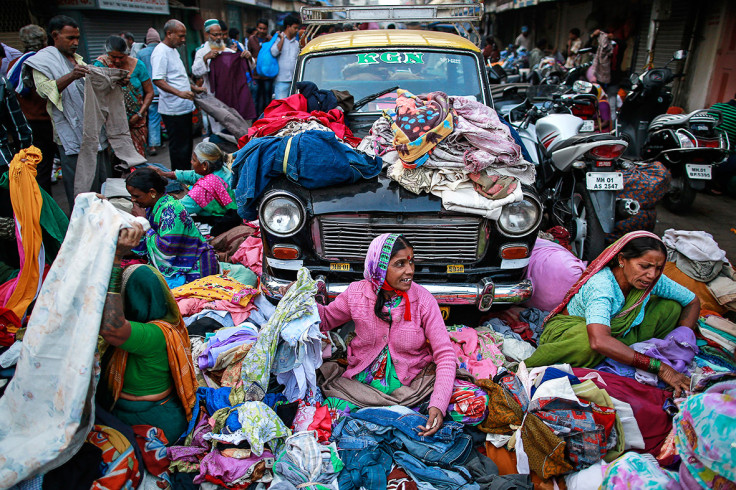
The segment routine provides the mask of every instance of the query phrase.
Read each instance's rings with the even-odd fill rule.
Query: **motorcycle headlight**
[[[502,233],[508,236],[523,236],[533,230],[539,223],[541,219],[541,207],[537,201],[526,194],[523,200],[505,205],[497,222],[499,228]]]
[[[260,210],[260,223],[269,233],[281,237],[293,235],[301,229],[305,221],[305,212],[303,207],[299,201],[294,197],[288,194],[282,193],[278,193],[267,197],[262,203]]]

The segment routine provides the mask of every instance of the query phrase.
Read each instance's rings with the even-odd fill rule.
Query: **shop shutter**
[[[111,35],[117,34],[122,31],[127,31],[133,34],[136,42],[144,42],[147,31],[151,27],[155,27],[160,30],[167,19],[167,16],[102,11],[98,10],[92,12],[84,12],[82,24],[83,34],[86,40],[87,52],[85,58],[89,63],[104,53],[104,42]]]
[[[668,18],[660,22],[654,47],[654,56],[653,63],[654,67],[661,67],[671,59],[674,52],[680,49],[687,49],[694,16],[693,4],[686,0],[671,0],[671,12]],[[648,42],[647,37],[652,9],[652,2],[648,1],[643,4],[639,24],[640,39],[633,66],[635,72],[641,73],[648,60],[647,46]],[[669,66],[676,72],[679,67],[674,63]]]

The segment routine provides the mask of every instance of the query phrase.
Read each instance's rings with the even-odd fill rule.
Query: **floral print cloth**
[[[688,397],[680,407],[680,411],[675,417],[673,423],[675,427],[675,444],[682,461],[680,468],[680,476],[683,486],[690,488],[696,487],[717,489],[736,488],[736,445],[733,441],[736,433],[736,381],[726,381],[714,385],[703,393]]]
[[[245,285],[225,275],[220,274],[203,277],[185,285],[172,289],[173,296],[177,299],[185,297],[191,297],[208,300],[215,301],[221,300],[230,302],[237,305],[246,306],[254,295],[258,294],[258,290],[254,289],[256,285]]]
[[[606,490],[634,489],[639,490],[678,490],[682,488],[679,482],[679,477],[676,473],[662,469],[655,458],[649,454],[641,454],[633,452],[627,452],[605,468],[604,478],[600,488]]]
[[[102,450],[102,457],[101,468],[103,475],[92,483],[91,490],[131,490],[137,488],[142,478],[142,468],[129,441],[118,431],[107,426],[95,425],[88,435],[86,441]]]
[[[257,341],[244,360],[241,376],[246,393],[257,392],[265,393],[268,387],[270,375],[282,329],[290,322],[312,313],[315,307],[314,295],[317,291],[316,282],[311,279],[308,269],[302,267],[298,272],[297,281],[293,283],[278,305],[274,314],[265,326],[261,328]]]
[[[43,473],[66,462],[79,450],[91,428],[94,415],[89,407],[93,407],[94,387],[100,372],[95,352],[119,230],[136,222],[148,229],[148,222],[117,210],[108,200],[101,200],[92,193],[83,193],[77,197],[65,240],[43,284],[28,325],[14,377],[9,383],[0,401],[0,412],[4,421],[0,426],[0,487],[9,487],[36,474]]]
[[[213,434],[205,435],[205,439],[215,440],[237,445],[244,441],[248,442],[254,455],[262,456],[267,442],[274,453],[279,448],[279,440],[291,436],[291,431],[268,405],[259,401],[246,401],[237,407],[237,415],[240,428],[228,434]]]
[[[429,153],[439,142],[452,133],[455,126],[456,115],[454,110],[450,106],[448,96],[441,92],[432,92],[424,95],[416,96],[408,91],[397,89],[396,109],[388,114],[392,121],[391,129],[394,135],[393,143],[402,161],[407,168],[414,168],[425,163]]]

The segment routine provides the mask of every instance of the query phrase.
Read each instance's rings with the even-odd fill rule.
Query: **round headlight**
[[[539,204],[534,200],[525,195],[523,200],[505,205],[497,222],[499,228],[502,233],[512,236],[521,236],[526,234],[533,230],[538,224],[541,217],[541,212]]]
[[[289,236],[294,234],[301,229],[304,223],[304,213],[303,208],[299,202],[294,198],[289,195],[278,194],[266,199],[262,204],[260,215],[261,225],[265,227],[268,232],[277,236]]]

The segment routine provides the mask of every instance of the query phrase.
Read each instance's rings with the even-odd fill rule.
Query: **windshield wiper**
[[[384,95],[394,91],[400,88],[399,86],[394,86],[389,88],[388,88],[376,93],[367,96],[361,99],[355,103],[351,112],[356,111],[370,102]]]

